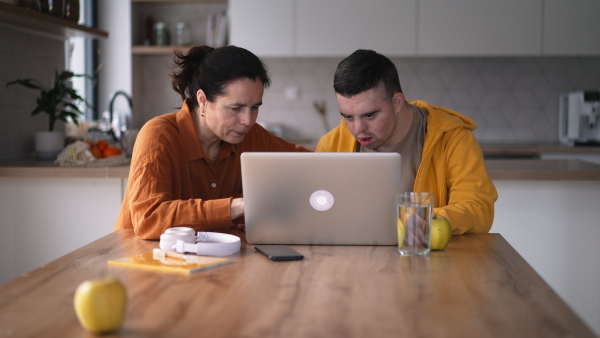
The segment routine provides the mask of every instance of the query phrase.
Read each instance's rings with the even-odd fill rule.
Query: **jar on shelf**
[[[63,0],[46,0],[47,3],[48,13],[54,16],[62,18],[64,15],[64,13]]]
[[[165,46],[170,45],[170,35],[168,29],[168,25],[164,22],[156,22],[154,25],[154,39],[155,45],[160,46]]]
[[[39,0],[14,0],[13,4],[19,7],[29,10],[40,12],[41,10],[41,5]]]
[[[178,45],[190,45],[191,43],[191,26],[189,22],[178,22],[176,25],[175,34],[175,44]]]
[[[48,0],[39,0],[38,2],[40,6],[40,12],[47,14],[48,14]]]
[[[80,1],[78,0],[64,0],[64,18],[68,20],[72,21],[76,23],[79,21],[80,13]]]

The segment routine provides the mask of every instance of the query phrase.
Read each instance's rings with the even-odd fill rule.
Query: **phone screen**
[[[273,261],[277,261],[300,260],[305,257],[303,255],[289,247],[284,245],[257,245],[254,249],[263,254]]]

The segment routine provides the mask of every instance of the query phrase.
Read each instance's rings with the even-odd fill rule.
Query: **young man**
[[[497,192],[485,168],[481,149],[472,132],[477,126],[471,119],[456,112],[421,101],[407,101],[402,91],[395,66],[387,57],[370,50],[358,50],[339,63],[334,78],[334,87],[340,112],[343,118],[340,125],[321,138],[316,149],[321,152],[399,152],[402,156],[402,191],[433,192],[435,196],[435,213],[437,217],[446,217],[452,225],[453,234],[488,232],[492,225]],[[375,167],[373,175],[377,174]]]

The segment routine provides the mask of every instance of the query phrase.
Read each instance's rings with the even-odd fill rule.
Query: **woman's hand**
[[[234,198],[236,199],[232,199],[231,203],[230,208],[231,219],[234,220],[244,215],[244,202],[243,198]]]

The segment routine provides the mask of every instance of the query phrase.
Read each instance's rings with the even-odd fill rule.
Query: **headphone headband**
[[[159,245],[162,250],[181,253],[193,253],[199,255],[212,255],[217,256],[230,255],[239,252],[241,245],[240,237],[228,234],[212,232],[198,232],[196,237],[193,229],[186,227],[176,227],[168,229],[160,237],[160,241]]]

